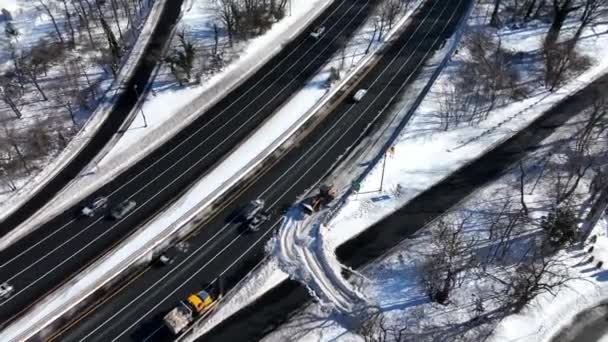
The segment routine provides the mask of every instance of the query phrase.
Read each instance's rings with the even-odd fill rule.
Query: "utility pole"
[[[147,120],[145,114],[143,110],[143,98],[142,100],[142,105],[139,107],[144,121],[144,128],[147,128]],[[134,85],[133,87],[136,94],[136,98],[137,96],[138,100],[140,95],[138,91],[137,85]],[[138,102],[137,100],[136,104]]]
[[[380,190],[378,191],[382,192],[383,188],[383,183],[385,171],[386,162],[387,158],[387,153],[389,152],[385,152],[384,157],[382,169],[381,179]]]

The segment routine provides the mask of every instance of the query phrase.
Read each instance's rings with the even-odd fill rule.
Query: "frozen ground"
[[[379,192],[382,167],[382,162],[367,176],[358,195],[353,195],[326,228],[297,234],[322,243],[325,250],[338,245],[401,206],[419,193],[491,147],[511,136],[537,117],[545,110],[606,72],[608,68],[608,61],[596,57],[606,55],[608,38],[605,34],[606,26],[598,25],[584,32],[585,38],[578,48],[583,54],[594,57],[591,68],[554,92],[547,92],[538,80],[538,72],[542,69],[537,60],[535,64],[522,64],[522,82],[531,84],[527,99],[498,106],[488,114],[487,118],[476,125],[463,125],[443,132],[437,116],[448,88],[453,87],[454,78],[458,78],[463,59],[468,58],[466,49],[460,49],[460,54],[455,56],[420,107],[410,123],[401,134],[391,152],[387,154],[383,192]],[[412,253],[424,251],[420,239],[398,255],[390,256],[404,266],[391,273],[392,261],[377,266],[381,270],[386,270],[386,276],[375,279],[372,273],[372,286],[358,292],[374,293],[373,287],[386,284],[389,292],[384,293],[382,288],[376,291],[378,296],[367,296],[376,299],[384,306],[393,306],[397,309],[410,308],[414,322],[425,316],[435,317],[441,313],[441,308],[419,310],[418,304],[427,302],[415,285],[416,259]],[[308,279],[312,269],[304,270],[291,266],[287,271],[296,270],[296,275],[281,271],[281,258],[272,257],[248,277],[239,291],[235,291],[226,298],[233,298],[221,306],[218,311],[198,328],[201,332],[207,330],[281,280],[290,277],[298,279]],[[290,340],[303,335],[305,340],[330,340],[337,337],[349,340],[327,312],[327,301],[308,310],[309,317],[322,317],[314,322],[313,326],[328,325],[334,328],[313,330],[305,324],[300,330],[288,328],[274,337],[277,341],[288,336]],[[541,40],[547,28],[546,24],[534,22],[531,28],[503,29],[497,32],[503,45],[523,54],[532,54],[539,49]],[[469,23],[471,27],[484,26],[488,7],[478,6]],[[457,307],[452,316],[444,316],[437,322],[464,317]],[[472,286],[458,296],[457,301],[464,303],[465,298],[470,298]],[[318,280],[314,278],[305,284],[312,289]],[[570,256],[564,255],[565,263],[569,262]],[[425,314],[425,310],[432,310],[432,314]],[[574,23],[569,23],[568,31]],[[297,326],[303,322],[293,322]],[[495,188],[488,193],[494,194]],[[286,224],[287,229],[294,227]]]

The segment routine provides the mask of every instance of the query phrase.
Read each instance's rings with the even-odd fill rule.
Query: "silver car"
[[[14,287],[6,282],[0,284],[0,299],[5,299],[11,296],[14,291]]]

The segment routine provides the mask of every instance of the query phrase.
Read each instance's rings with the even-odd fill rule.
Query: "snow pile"
[[[335,247],[329,241],[325,241],[323,232],[327,227],[314,220],[319,216],[306,217],[298,207],[294,207],[287,213],[277,234],[268,244],[267,251],[271,258],[277,261],[280,269],[289,275],[291,279],[301,282],[308,288],[312,296],[316,298],[322,305],[345,314],[351,313],[366,305],[366,300],[364,296],[353,288],[342,276],[340,272],[343,267],[338,261],[334,253]]]

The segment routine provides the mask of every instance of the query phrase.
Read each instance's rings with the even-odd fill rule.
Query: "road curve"
[[[311,24],[312,28],[322,25],[326,27],[325,34],[318,39],[311,37],[309,29],[299,35],[255,74],[191,124],[162,146],[92,195],[90,199],[100,196],[107,196],[112,206],[128,199],[137,202],[136,208],[120,221],[109,220],[100,215],[93,218],[76,218],[79,208],[75,206],[0,253],[0,283],[8,280],[15,288],[15,294],[6,300],[0,301],[0,328],[9,323],[52,289],[62,284],[74,274],[91,263],[123,239],[137,227],[174,200],[249,135],[312,77],[339,48],[343,39],[348,39],[366,18],[375,0],[336,0]]]
[[[262,170],[240,184],[235,192],[219,206],[212,218],[201,224],[199,230],[185,239],[172,264],[163,267],[151,265],[127,280],[123,286],[113,290],[71,322],[67,323],[52,336],[50,340],[73,341],[163,341],[173,339],[162,323],[162,317],[178,302],[194,291],[205,288],[215,292],[217,280],[221,278],[224,289],[228,290],[263,257],[265,243],[279,224],[282,209],[294,203],[300,195],[318,184],[319,180],[363,138],[387,119],[396,99],[420,72],[424,63],[452,33],[458,21],[465,11],[469,0],[455,0],[447,4],[441,0],[430,0],[415,14],[408,28],[386,52],[358,86],[369,90],[360,102],[349,101],[355,89],[347,96],[347,100],[337,104],[330,114],[308,135],[293,145],[281,156],[267,163]],[[256,198],[264,198],[274,218],[255,233],[247,232],[234,218],[245,203]],[[232,336],[224,340],[244,340],[238,331],[234,331]],[[357,0],[362,7],[367,1]]]

